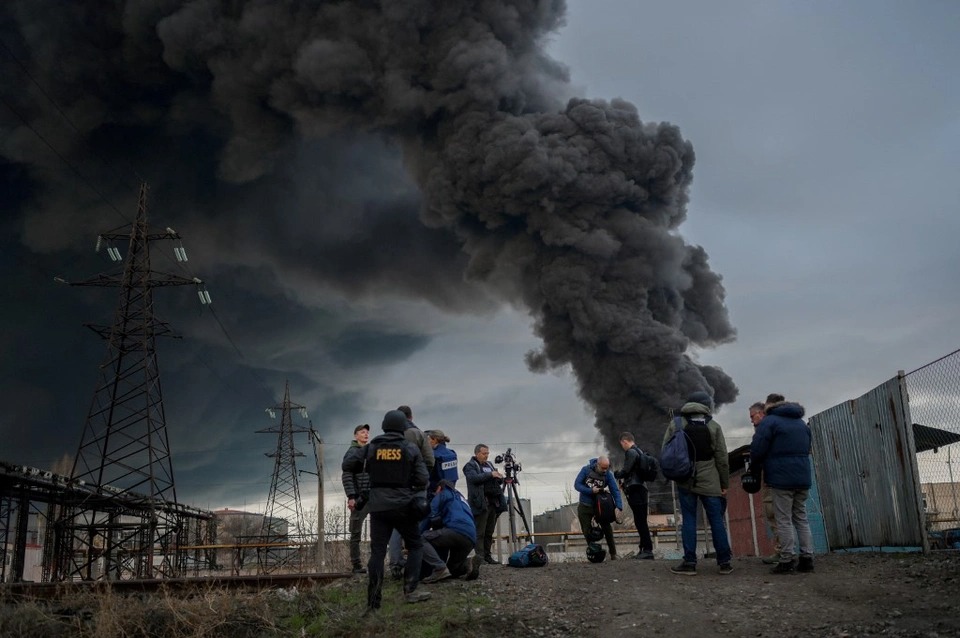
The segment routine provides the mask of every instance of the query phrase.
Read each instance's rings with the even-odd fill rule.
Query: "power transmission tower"
[[[292,410],[298,410],[302,418],[308,418],[305,406],[292,403],[290,399],[289,382],[286,382],[283,403],[265,410],[274,418],[278,409],[281,414],[279,426],[258,430],[257,433],[274,433],[278,435],[276,451],[265,455],[275,460],[269,495],[260,532],[260,539],[265,548],[260,553],[260,568],[262,572],[276,571],[282,567],[302,563],[302,552],[278,545],[292,543],[309,533],[305,528],[296,464],[296,458],[304,455],[295,449],[293,434],[311,432],[310,428],[294,427],[292,420]]]
[[[186,511],[177,504],[174,476],[165,419],[155,341],[157,336],[174,336],[168,325],[154,317],[153,288],[171,286],[197,285],[202,303],[209,303],[209,296],[199,279],[151,271],[150,242],[162,240],[175,241],[174,253],[180,263],[187,259],[178,234],[168,227],[163,233],[151,232],[147,225],[147,185],[141,184],[137,216],[129,230],[118,229],[98,235],[97,250],[106,245],[106,252],[114,262],[125,261],[121,274],[101,274],[87,281],[65,282],[75,286],[119,287],[120,298],[112,327],[89,326],[109,343],[71,474],[71,484],[84,487],[91,495],[65,503],[57,523],[54,573],[51,580],[147,578],[179,576],[183,570],[183,556],[177,556],[178,546],[186,544]],[[114,243],[127,242],[126,259]]]

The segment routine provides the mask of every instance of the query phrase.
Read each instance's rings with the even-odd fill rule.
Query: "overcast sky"
[[[525,279],[514,281],[483,260],[468,220],[442,226],[453,209],[431,205],[436,165],[460,166],[445,147],[408,134],[409,112],[367,111],[366,76],[317,43],[295,70],[312,81],[295,100],[274,82],[258,108],[234,108],[272,68],[221,54],[199,4],[142,15],[105,16],[81,4],[54,23],[39,2],[6,2],[0,10],[4,107],[0,107],[0,265],[7,280],[2,292],[0,459],[46,468],[76,450],[105,347],[83,324],[111,322],[116,292],[58,286],[51,278],[83,279],[113,266],[93,249],[97,233],[118,227],[135,214],[137,173],[151,183],[150,221],[180,231],[192,271],[206,281],[224,331],[189,288],[156,290],[157,312],[185,338],[161,341],[159,355],[178,496],[197,508],[262,508],[272,472],[266,408],[281,400],[285,381],[326,442],[326,506],[340,507],[339,463],[356,423],[370,423],[377,433],[384,411],[409,403],[421,428],[443,428],[463,462],[482,441],[497,455],[510,446],[523,466],[519,489],[538,512],[567,502],[578,467],[607,447],[570,364],[531,373],[524,355],[541,349]],[[525,39],[493,30],[519,51],[504,69],[481,81],[528,100],[516,113],[562,111],[566,98],[623,99],[635,105],[641,122],[674,124],[696,153],[684,220],[669,231],[707,254],[709,270],[723,278],[714,334],[699,339],[684,326],[685,356],[698,365],[721,367],[740,391],[717,415],[731,447],[748,442],[747,405],[776,390],[818,412],[960,347],[959,227],[960,93],[954,71],[960,56],[960,6],[953,2],[640,2],[572,0],[557,31]],[[675,398],[686,384],[648,373],[642,394],[659,383]],[[562,2],[544,3],[538,19],[545,30],[559,21]],[[278,17],[249,14],[247,31],[276,29]],[[302,492],[307,508],[314,502],[314,478],[304,474]],[[525,192],[500,190],[496,202],[525,201]],[[172,269],[170,257],[153,256],[156,268]],[[338,100],[316,99],[336,83]],[[464,277],[486,263],[493,275]],[[290,42],[311,41],[290,26]],[[462,194],[473,190],[442,173]],[[238,61],[242,74],[221,71]],[[543,51],[567,69],[545,63]],[[727,318],[737,338],[723,335]],[[94,38],[100,31],[126,39]]]

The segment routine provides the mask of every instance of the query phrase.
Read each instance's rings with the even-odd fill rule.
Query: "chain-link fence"
[[[960,436],[960,349],[905,375],[909,397],[910,413],[912,417],[924,511],[931,548],[938,549],[951,548],[960,549]]]

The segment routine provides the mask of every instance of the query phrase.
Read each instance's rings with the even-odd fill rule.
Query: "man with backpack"
[[[621,482],[633,514],[635,526],[639,535],[639,552],[634,558],[644,560],[650,560],[654,559],[652,540],[647,520],[648,514],[648,491],[643,482],[657,479],[657,465],[655,460],[637,447],[634,435],[629,432],[623,432],[618,439],[625,453],[624,465],[620,471],[614,474]]]
[[[670,570],[677,575],[697,575],[697,505],[702,503],[710,527],[720,574],[730,574],[733,570],[731,563],[732,553],[723,516],[725,509],[726,494],[729,484],[729,464],[724,436],[719,425],[712,417],[712,399],[706,392],[698,391],[690,395],[680,412],[668,425],[661,454],[661,469],[665,477],[676,481],[682,516],[682,543],[684,551],[684,561]],[[691,472],[686,476],[677,476],[674,472],[675,453],[678,448],[685,451],[692,462]]]
[[[588,544],[592,542],[590,538],[591,521],[595,520],[602,530],[608,547],[611,560],[617,560],[617,552],[611,524],[615,519],[619,519],[623,508],[621,494],[616,482],[614,474],[610,469],[610,461],[605,455],[591,460],[580,471],[573,484],[579,495],[577,514],[582,532]],[[601,505],[608,500],[612,500],[615,508],[611,511]]]

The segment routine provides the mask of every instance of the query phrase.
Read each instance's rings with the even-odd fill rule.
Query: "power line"
[[[80,136],[81,132],[79,129],[66,114],[58,103],[43,87],[33,76],[25,65],[1,39],[0,41],[0,48],[4,49],[10,58],[14,61],[21,71],[53,106],[57,112],[68,125]],[[101,164],[108,168],[120,182],[130,190],[135,190],[135,186],[126,181],[120,173],[114,169],[114,164],[105,160],[97,154],[93,153],[94,157],[99,160]],[[147,181],[140,177],[136,170],[132,169],[139,182]]]

